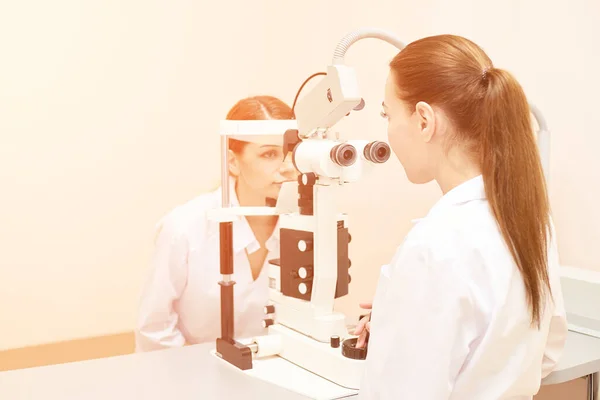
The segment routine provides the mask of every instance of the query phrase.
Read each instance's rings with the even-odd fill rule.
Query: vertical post
[[[233,223],[229,221],[220,222],[219,230],[220,232],[220,272],[223,278],[219,283],[220,287],[221,307],[221,338],[230,343],[234,341],[234,288],[235,282],[231,279],[233,272]],[[230,208],[229,183],[228,152],[228,135],[221,135],[221,179],[222,201],[222,208]]]
[[[231,278],[233,271],[232,231],[232,222],[220,222],[220,271],[223,279],[218,283],[221,287],[220,291],[221,299],[221,338],[229,341],[233,341],[234,333],[234,288],[235,282]]]
[[[252,369],[253,352],[249,347],[240,343],[235,340],[234,313],[234,288],[235,282],[232,277],[234,271],[233,256],[233,222],[225,220],[219,224],[220,240],[220,272],[223,278],[219,283],[220,287],[221,309],[221,337],[216,339],[216,354],[231,364],[243,370]],[[221,174],[222,208],[230,208],[229,166],[228,157],[229,149],[228,145],[229,135],[221,129]]]
[[[221,151],[221,179],[222,201],[222,207],[230,207],[229,184],[229,179],[228,156],[229,151],[228,146],[228,139],[229,139],[227,135],[221,135],[221,141],[220,145]]]

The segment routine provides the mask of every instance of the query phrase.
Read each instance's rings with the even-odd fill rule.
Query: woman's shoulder
[[[184,203],[178,205],[173,208],[159,220],[156,227],[157,233],[161,231],[168,231],[171,236],[188,236],[193,235],[197,236],[205,233],[211,222],[207,219],[207,212],[220,206],[220,189],[209,192],[204,193]]]

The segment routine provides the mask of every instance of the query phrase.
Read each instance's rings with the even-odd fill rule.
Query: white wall
[[[257,89],[265,74],[254,60],[265,59],[266,32],[261,21],[250,28],[247,17],[257,11],[249,2],[236,2],[237,15],[228,13],[230,5],[223,3],[210,4],[213,13],[196,1],[167,1],[47,2],[4,2],[0,22],[3,57],[0,78],[0,125],[2,134],[0,164],[0,305],[0,349],[132,329],[155,221],[170,207],[214,186],[219,177],[213,173],[218,162],[216,127],[231,105],[238,99]]]
[[[552,201],[563,263],[600,270],[598,197],[600,173],[593,162],[600,144],[600,117],[595,108],[600,87],[598,48],[600,4],[578,0],[559,6],[540,0],[503,2],[479,1],[379,1],[371,2],[343,0],[290,2],[267,0],[249,2],[145,1],[61,2],[4,2],[0,9],[0,46],[3,50],[0,73],[0,350],[46,342],[132,330],[141,285],[145,276],[154,223],[170,208],[214,186],[218,179],[217,123],[237,99],[254,94],[274,94],[291,103],[300,83],[313,72],[324,70],[339,38],[361,25],[389,29],[408,42],[426,35],[444,33],[464,34],[484,46],[498,66],[512,70],[523,83],[531,100],[543,110],[554,134],[551,165]],[[387,262],[415,217],[422,216],[440,196],[435,185],[415,186],[408,183],[397,161],[390,161],[373,180],[353,184],[342,201],[351,218],[353,274],[352,294],[338,303],[343,310],[358,314],[356,304],[371,297],[380,264]],[[386,43],[367,39],[351,47],[346,61],[356,67],[367,106],[338,125],[345,137],[385,139],[385,123],[379,116],[387,65],[396,50]],[[374,197],[382,200],[384,207],[367,209]]]

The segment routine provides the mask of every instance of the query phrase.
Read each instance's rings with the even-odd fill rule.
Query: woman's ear
[[[240,172],[239,161],[236,154],[231,150],[228,150],[228,158],[229,172],[232,176],[237,177],[239,176]]]
[[[422,139],[426,142],[430,142],[434,135],[436,127],[435,113],[432,107],[428,103],[424,102],[420,102],[416,104],[415,110],[418,120],[419,128],[421,135]]]

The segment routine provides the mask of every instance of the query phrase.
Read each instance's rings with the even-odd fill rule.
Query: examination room
[[[57,1],[26,0],[0,3],[0,400],[197,400],[238,399],[251,400],[600,400],[600,169],[597,164],[600,145],[600,51],[600,1],[381,0],[257,0]]]

